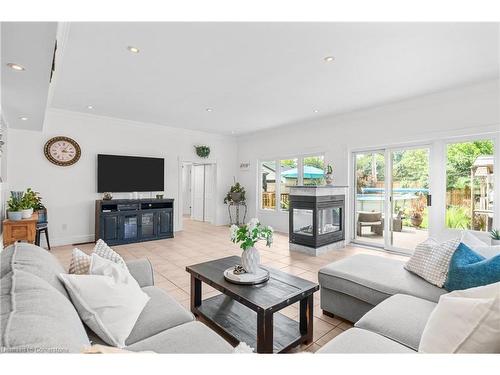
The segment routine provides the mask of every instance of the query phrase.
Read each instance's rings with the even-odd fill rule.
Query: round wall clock
[[[51,138],[47,141],[44,147],[44,153],[47,159],[54,164],[61,166],[69,166],[75,164],[79,159],[81,155],[81,151],[80,147],[76,141],[70,138],[61,136]]]

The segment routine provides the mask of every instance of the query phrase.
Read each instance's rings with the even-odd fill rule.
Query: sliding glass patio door
[[[417,244],[428,238],[429,219],[429,207],[431,202],[430,185],[430,146],[417,146],[419,147],[390,148],[379,150],[354,153],[354,242],[375,246],[390,250],[406,253],[411,253]]]
[[[426,147],[417,147],[387,150],[390,161],[389,167],[391,172],[388,180],[389,186],[389,214],[388,237],[385,244],[388,249],[409,253],[420,243],[428,239],[429,217],[429,207],[431,203],[429,164],[430,148]]]
[[[385,187],[386,183],[385,178],[386,171],[385,150],[376,150],[378,151],[361,152],[354,154],[355,173],[354,177],[355,183],[355,193],[354,212],[355,220],[354,237],[357,242],[380,247],[385,247],[384,232],[384,219],[386,208],[386,204]]]

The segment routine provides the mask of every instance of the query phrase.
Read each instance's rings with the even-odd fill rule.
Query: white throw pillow
[[[408,271],[412,272],[421,277],[430,283],[439,287],[443,286],[446,280],[448,273],[449,265],[451,258],[459,244],[459,240],[457,239],[450,240],[440,243],[431,238],[430,238],[417,246],[414,253],[404,267]]]
[[[464,243],[468,247],[473,250],[477,247],[488,246],[488,244],[481,240],[475,235],[470,231],[463,231],[462,234],[460,242]]]
[[[60,278],[64,283],[74,305],[80,317],[90,329],[96,333],[100,338],[108,344],[122,348],[136,323],[139,316],[150,298],[147,294],[143,292],[136,281],[130,274],[127,269],[111,261],[100,257],[96,254],[92,254],[89,275],[78,275],[60,274]]]
[[[479,239],[473,232],[469,231],[464,231],[461,238],[461,242],[477,253],[483,256],[488,259],[500,254],[500,245],[495,246],[487,244],[487,243]]]
[[[90,269],[91,257],[76,247],[73,251],[68,273],[71,274],[88,274]],[[126,264],[122,257],[107,245],[103,240],[99,239],[94,247],[93,252],[98,255],[102,258],[110,260],[124,267],[127,268]]]
[[[431,314],[423,332],[419,347],[419,352],[428,353],[500,353],[500,282],[484,286],[451,292],[441,296],[435,309]]]

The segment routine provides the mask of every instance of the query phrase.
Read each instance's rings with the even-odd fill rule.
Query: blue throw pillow
[[[443,287],[448,291],[461,290],[486,285],[500,281],[500,254],[488,259],[478,254],[461,242],[457,249],[454,253],[450,261],[447,279]]]

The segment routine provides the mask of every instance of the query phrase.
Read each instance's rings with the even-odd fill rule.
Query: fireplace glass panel
[[[296,234],[306,235],[309,236],[313,236],[313,209],[301,209],[293,208],[293,232]]]
[[[341,229],[341,207],[329,207],[325,208],[318,208],[318,219],[317,223],[318,233],[316,234],[320,235],[340,231]]]

